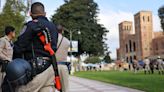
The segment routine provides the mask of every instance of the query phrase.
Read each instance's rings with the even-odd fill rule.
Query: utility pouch
[[[30,63],[32,67],[32,73],[33,77],[37,75],[38,74],[42,73],[44,71],[51,65],[50,60],[51,59],[47,60],[43,58],[45,57],[38,57],[36,58],[31,60]]]

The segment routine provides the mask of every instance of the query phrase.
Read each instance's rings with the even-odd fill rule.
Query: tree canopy
[[[98,14],[99,12],[97,11],[99,11],[97,3],[96,3],[92,0],[65,0],[65,4],[64,4],[58,8],[53,16],[52,15],[52,20],[54,23],[63,25],[65,27],[70,30],[75,31],[73,34],[73,40],[78,40],[79,42],[79,54],[88,53],[86,54],[93,55],[102,55],[106,49],[106,48],[103,47],[106,46],[104,39],[105,36],[108,31],[103,25],[98,23],[97,13]],[[69,32],[65,32],[64,35],[69,38]],[[79,36],[77,30],[80,30],[81,34]]]
[[[110,52],[107,52],[107,53],[104,58],[103,61],[104,59],[105,63],[111,63],[112,61],[110,56]]]
[[[163,6],[159,8],[158,13],[159,16],[161,20],[161,27],[163,30],[164,32],[164,6]]]
[[[88,63],[97,64],[95,63],[100,63],[101,61],[101,59],[97,56],[90,56],[92,57],[88,57],[84,62],[88,64]]]
[[[23,14],[25,6],[24,7],[23,2],[19,2],[19,3],[14,0],[6,0],[6,2],[1,13],[0,14],[0,35],[1,37],[4,33],[4,28],[9,25],[14,26],[16,29],[16,34],[18,34],[18,33],[21,29],[23,25],[25,20],[25,16]]]

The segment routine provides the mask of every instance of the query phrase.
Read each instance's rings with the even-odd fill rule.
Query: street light
[[[78,36],[79,34],[80,36],[81,32],[79,29],[75,30],[69,30],[66,28],[63,29],[68,32],[70,35],[70,56],[71,68],[73,69],[72,54],[72,37],[73,33],[78,31]]]
[[[69,33],[70,31],[70,56],[71,54],[70,62],[72,62],[72,34],[78,30],[72,30],[74,31],[70,30]],[[78,35],[82,34],[81,33],[79,29],[78,31]]]
[[[74,30],[68,30],[67,28],[63,28],[64,30],[70,34],[70,52],[72,52],[72,37],[73,33],[78,31],[78,35],[82,34],[80,33],[82,32],[78,29]]]

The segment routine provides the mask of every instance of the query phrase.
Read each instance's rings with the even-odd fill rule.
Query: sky
[[[152,11],[153,15],[153,27],[154,31],[159,31],[161,30],[160,25],[160,21],[158,17],[158,8],[164,5],[164,1],[162,0],[94,0],[98,5],[100,10],[98,15],[99,23],[103,24],[109,31],[108,35],[107,33],[107,38],[108,40],[106,42],[110,48],[108,49],[112,52],[111,55],[112,58],[116,58],[116,48],[120,47],[119,46],[119,37],[118,24],[123,21],[127,20],[129,21],[133,21],[134,24],[134,19],[133,15],[142,10],[145,10]],[[49,18],[54,14],[56,9],[60,7],[64,2],[64,0],[33,0],[35,3],[35,1],[39,1],[43,3],[45,6],[47,14],[47,18],[48,16]]]

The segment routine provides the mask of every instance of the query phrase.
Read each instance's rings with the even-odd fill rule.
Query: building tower
[[[152,42],[153,26],[152,13],[149,11],[140,11],[140,12],[134,15],[135,27],[136,39],[137,45],[136,45],[138,49],[137,50],[137,55],[138,59],[144,59],[146,57],[150,56],[152,52]]]
[[[119,54],[119,59],[125,59],[126,57],[125,58],[126,51],[125,47],[126,49],[125,40],[128,36],[128,35],[133,34],[133,29],[132,22],[130,21],[123,21],[125,22],[121,22],[119,25],[119,40],[120,44],[119,42],[120,46],[119,50],[120,56]]]

